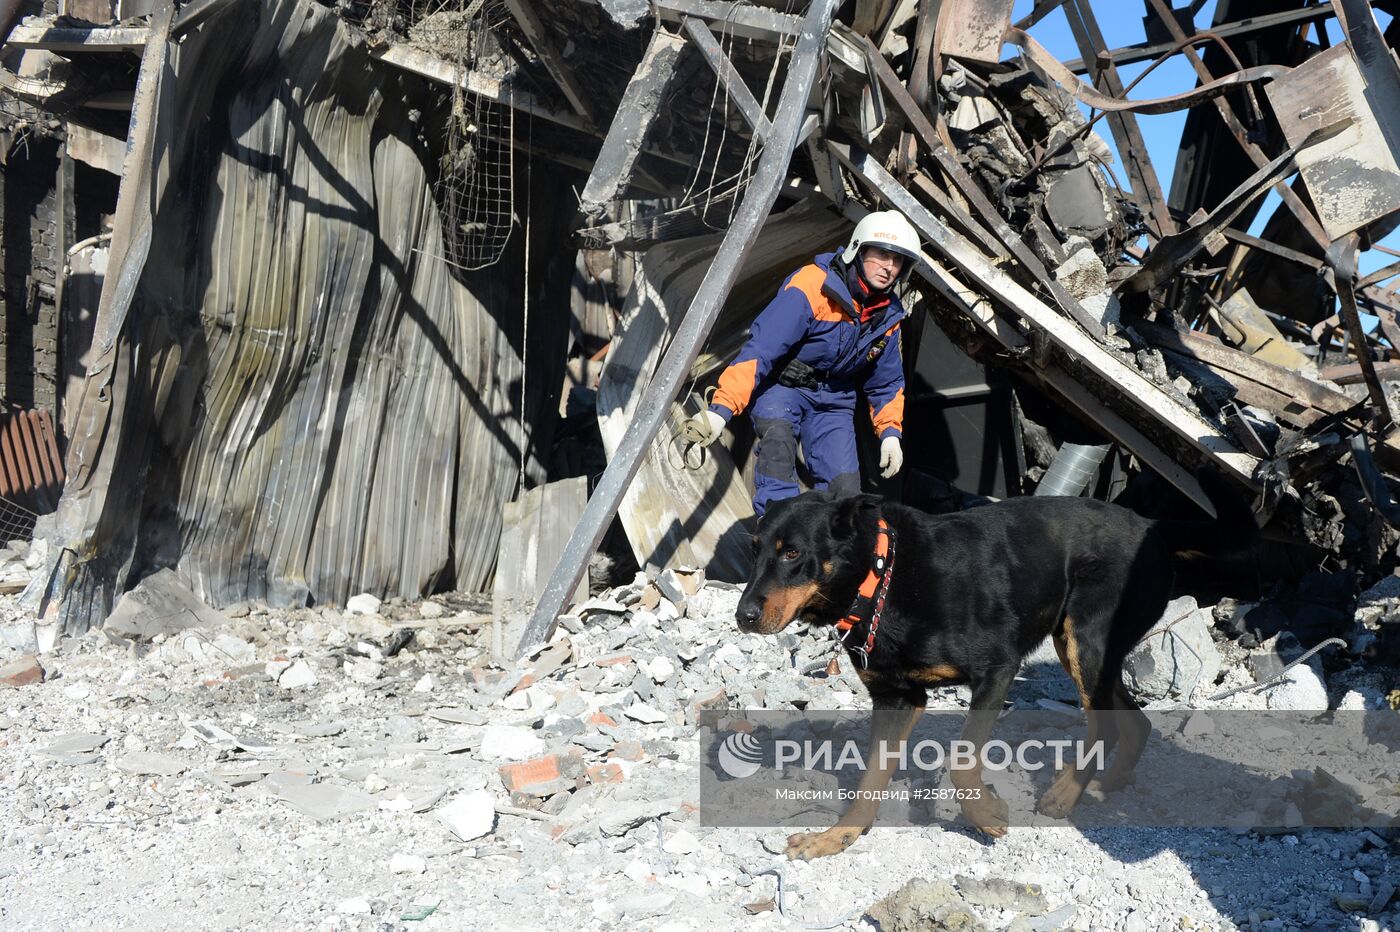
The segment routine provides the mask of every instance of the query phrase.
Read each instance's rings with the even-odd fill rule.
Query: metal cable
[[[1237,693],[1262,689],[1285,677],[1290,670],[1307,660],[1324,648],[1333,645],[1337,645],[1345,648],[1348,642],[1338,637],[1332,637],[1321,642],[1284,667],[1280,672],[1260,683],[1238,687],[1207,697],[1207,701],[1216,701]]]

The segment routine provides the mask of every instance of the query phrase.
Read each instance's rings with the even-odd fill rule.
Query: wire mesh
[[[514,111],[462,88],[463,79],[471,72],[499,73],[507,56],[499,37],[512,21],[503,0],[374,0],[358,11],[362,26],[371,31],[382,30],[406,38],[409,44],[453,65],[454,74],[434,193],[443,224],[444,259],[463,270],[488,268],[501,258],[514,226],[513,146],[515,126]]]
[[[434,195],[444,220],[444,244],[448,261],[463,269],[480,269],[492,265],[500,258],[512,233],[514,217],[513,157],[514,111],[461,89],[460,80],[455,83]],[[444,0],[437,15],[419,23],[416,30],[453,63],[458,79],[500,55],[495,30],[502,27],[509,15],[502,0]]]
[[[27,541],[32,540],[37,514],[22,506],[6,498],[0,497],[0,547],[11,541],[20,540]]]

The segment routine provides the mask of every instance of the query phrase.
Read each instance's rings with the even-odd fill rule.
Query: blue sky
[[[1165,191],[1169,191],[1181,134],[1187,111],[1177,113],[1139,116],[1138,121],[1153,165]],[[1093,7],[1108,46],[1114,48],[1137,44],[1146,40],[1142,19],[1146,4],[1138,0],[1098,0]],[[1183,55],[1178,55],[1160,66],[1130,93],[1133,100],[1173,95],[1195,86],[1197,77]],[[1031,35],[1062,61],[1081,57],[1063,12],[1058,8],[1030,30]],[[1372,250],[1362,254],[1359,265],[1363,274],[1394,261],[1394,257]],[[1249,231],[1257,234],[1281,201],[1272,191]],[[1198,28],[1210,28],[1217,2],[1209,0],[1194,18]],[[1125,86],[1147,69],[1149,61],[1119,67],[1119,71]],[[1016,0],[1012,20],[1017,21],[1032,10],[1035,0]],[[1117,155],[1115,144],[1106,122],[1101,120],[1095,128]],[[1331,42],[1342,40],[1335,20],[1329,19],[1327,25]],[[1121,184],[1128,185],[1120,157],[1112,167]],[[1386,246],[1400,249],[1400,232],[1383,239]],[[1390,16],[1376,10],[1377,21],[1383,30],[1390,23]],[[1015,53],[1014,47],[1006,46],[1004,52],[1008,58]],[[1174,6],[1185,6],[1184,0],[1175,0]]]

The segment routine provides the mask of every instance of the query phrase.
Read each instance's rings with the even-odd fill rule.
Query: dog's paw
[[[962,800],[961,807],[964,818],[978,831],[992,838],[997,838],[1006,834],[1009,822],[1009,808],[1006,802],[998,798],[984,794],[980,799]]]
[[[822,832],[798,833],[789,837],[785,855],[791,860],[810,860],[839,853],[851,845],[862,833],[861,827],[849,827],[837,826]]]

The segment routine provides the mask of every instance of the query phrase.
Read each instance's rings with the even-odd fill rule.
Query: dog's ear
[[[830,521],[830,531],[834,539],[843,540],[850,539],[868,521],[879,505],[880,499],[877,495],[860,494],[842,498],[835,502]]]

